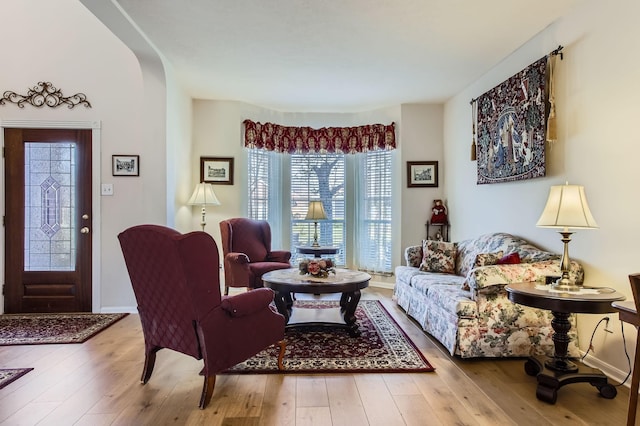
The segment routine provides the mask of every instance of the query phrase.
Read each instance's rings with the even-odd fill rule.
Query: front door
[[[49,312],[90,312],[92,307],[91,290],[91,201],[91,130],[65,129],[22,129],[6,128],[5,133],[5,270],[4,296],[6,313]]]

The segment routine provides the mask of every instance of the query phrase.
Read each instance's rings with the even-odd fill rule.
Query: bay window
[[[392,196],[392,178],[394,174],[395,125],[373,125],[350,128],[324,128],[320,129],[285,127],[269,123],[261,124],[245,120],[245,143],[247,155],[248,191],[247,215],[251,218],[270,221],[273,245],[292,250],[292,263],[297,263],[296,247],[312,245],[314,235],[314,222],[305,219],[310,201],[321,200],[328,219],[318,221],[319,245],[339,248],[338,253],[333,258],[337,265],[383,274],[392,273],[392,226],[394,215]],[[279,241],[288,236],[289,241]]]

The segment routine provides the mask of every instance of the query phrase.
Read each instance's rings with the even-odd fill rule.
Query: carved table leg
[[[554,344],[554,357],[545,362],[545,366],[555,371],[568,372],[574,372],[578,370],[578,367],[575,363],[571,362],[567,356],[567,351],[570,340],[568,332],[571,328],[571,324],[568,319],[570,315],[569,313],[556,312],[552,312],[553,316],[552,325],[554,332],[553,338]]]
[[[614,398],[617,393],[616,387],[608,383],[607,377],[600,370],[588,367],[581,363],[577,364],[571,361],[567,354],[568,345],[570,341],[568,335],[571,325],[568,319],[571,314],[559,312],[553,312],[552,326],[554,331],[553,339],[554,343],[554,356],[543,361],[535,357],[529,358],[525,364],[525,371],[528,375],[536,376],[538,384],[536,391],[536,395],[538,399],[552,404],[556,403],[558,391],[562,386],[573,383],[586,382],[597,388],[601,396],[608,399]]]
[[[340,303],[343,314],[344,320],[348,327],[348,332],[352,337],[356,337],[360,335],[357,322],[356,321],[355,312],[359,301],[361,297],[361,293],[360,290],[355,290],[357,291],[342,294]]]
[[[279,313],[283,315],[285,319],[285,324],[288,323],[291,315],[292,305],[293,305],[292,298],[290,292],[286,292],[276,291],[274,297],[274,301],[277,309]]]
[[[343,312],[345,311],[347,302],[348,302],[350,293],[342,293],[339,304],[341,312]]]

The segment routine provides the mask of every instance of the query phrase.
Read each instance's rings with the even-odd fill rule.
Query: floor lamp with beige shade
[[[206,223],[206,207],[213,205],[221,205],[215,194],[213,190],[213,185],[206,183],[202,182],[197,185],[188,201],[189,205],[201,205],[201,221],[202,231],[206,230],[205,229]]]

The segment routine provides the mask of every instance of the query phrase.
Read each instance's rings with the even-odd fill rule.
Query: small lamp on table
[[[584,187],[579,185],[566,185],[556,185],[551,187],[546,205],[536,225],[540,227],[551,228],[559,228],[564,245],[564,249],[561,261],[561,278],[552,285],[555,290],[566,291],[578,291],[581,287],[569,279],[570,264],[568,248],[572,233],[571,229],[594,229],[598,227],[590,211],[585,194]]]
[[[318,234],[317,225],[319,220],[326,220],[327,218],[323,205],[322,201],[310,201],[309,204],[308,211],[306,215],[305,220],[314,220],[314,241],[311,247],[319,247],[318,238]]]

